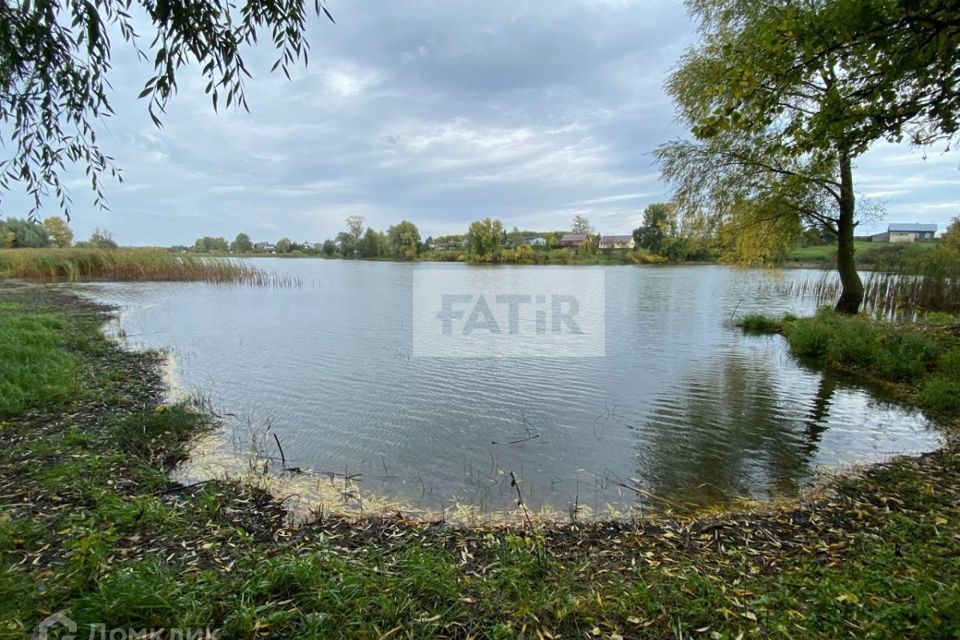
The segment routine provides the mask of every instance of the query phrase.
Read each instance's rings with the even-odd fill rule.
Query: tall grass
[[[177,254],[161,249],[142,248],[120,249],[70,248],[66,249],[14,249],[0,250],[0,277],[8,277],[54,281],[108,280],[117,281],[204,281],[216,283],[238,282],[256,285],[290,286],[299,284],[295,278],[278,277],[239,261],[220,257],[204,257],[186,254]]]
[[[960,313],[960,262],[939,251],[931,251],[915,262],[896,272],[872,272],[864,278],[865,295],[862,310],[887,319],[912,318],[925,313],[933,312]],[[826,272],[817,276],[789,282],[778,283],[773,287],[780,293],[814,301],[818,306],[834,304],[839,298],[842,287],[836,272]]]

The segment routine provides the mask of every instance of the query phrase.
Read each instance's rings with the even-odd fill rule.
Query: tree
[[[357,241],[349,232],[343,231],[338,233],[336,240],[336,244],[338,245],[341,255],[345,258],[355,258],[358,245]]]
[[[677,214],[676,207],[671,203],[652,203],[645,208],[643,216],[643,224],[632,232],[637,246],[645,248],[654,253],[661,254],[666,240],[677,234]]]
[[[292,252],[292,242],[288,237],[284,237],[277,241],[275,246],[277,254],[284,254]]]
[[[388,239],[390,254],[393,258],[408,260],[412,260],[416,259],[418,250],[420,245],[420,236],[419,231],[415,224],[405,220],[396,225],[389,227],[387,235]]]
[[[941,239],[941,243],[945,246],[960,254],[960,217],[955,217],[944,233]]]
[[[363,258],[376,258],[387,254],[388,248],[387,238],[382,233],[375,231],[372,227],[368,227],[365,233],[357,245],[359,256]]]
[[[593,232],[588,218],[581,215],[575,215],[571,229],[573,234],[589,234]]]
[[[249,236],[244,233],[239,233],[231,244],[230,249],[233,253],[248,253],[253,251],[253,245]]]
[[[511,248],[516,248],[524,245],[524,236],[520,229],[516,226],[514,226],[507,236],[506,244]]]
[[[228,242],[223,237],[216,237],[206,236],[196,240],[194,247],[195,251],[204,253],[209,252],[219,252],[226,253],[229,248]]]
[[[348,233],[352,236],[355,242],[359,242],[364,233],[365,219],[363,216],[355,215],[350,215],[345,220],[347,227]]]
[[[50,246],[51,240],[44,226],[33,221],[14,218],[0,220],[0,238],[6,248],[40,248]]]
[[[43,222],[43,226],[46,232],[56,246],[60,248],[65,248],[71,246],[73,239],[73,233],[66,221],[62,217],[47,217]]]
[[[925,142],[955,133],[954,109],[945,114],[943,101],[955,106],[958,98],[945,90],[954,87],[960,47],[954,6],[952,26],[946,25],[933,45],[925,48],[910,28],[924,19],[913,7],[936,8],[939,4],[926,0],[910,4],[896,0],[856,0],[798,3],[787,0],[688,0],[701,22],[702,44],[686,53],[679,68],[671,76],[667,86],[697,141],[674,141],[658,148],[664,177],[675,186],[675,200],[683,212],[711,210],[747,260],[761,260],[774,253],[768,245],[780,246],[790,238],[794,243],[802,225],[820,224],[838,237],[837,267],[842,285],[837,311],[857,314],[864,293],[854,260],[854,233],[857,215],[852,162],[878,139],[900,139],[906,127],[916,128],[915,142]],[[894,29],[896,36],[888,43],[880,25]],[[923,50],[915,56],[910,50],[913,45]]]
[[[178,90],[178,73],[184,65],[196,63],[216,110],[220,105],[247,107],[243,78],[249,75],[242,55],[267,32],[278,54],[274,69],[280,67],[288,78],[290,66],[307,61],[308,45],[304,38],[309,8],[304,0],[247,0],[238,6],[222,0],[192,0],[185,2],[156,2],[152,0],[100,0],[92,3],[75,0],[45,0],[41,2],[0,2],[0,120],[3,124],[0,140],[12,153],[0,163],[0,199],[13,183],[21,183],[34,202],[34,214],[51,191],[69,219],[69,196],[60,176],[69,161],[90,177],[97,206],[105,206],[101,184],[103,176],[119,176],[118,169],[96,143],[95,121],[113,114],[108,88],[114,42],[119,40],[131,47],[142,59],[152,61],[155,67],[139,96],[148,99],[148,111],[157,127],[169,99]],[[313,8],[333,19],[318,0]]]
[[[337,237],[337,242],[340,247],[342,257],[351,258],[361,257],[362,248],[361,241],[364,233],[365,221],[364,216],[352,215],[345,218],[345,222],[347,226],[347,231],[339,233]]]
[[[330,257],[334,256],[337,250],[337,245],[332,239],[328,239],[324,241],[322,247],[322,251],[325,256]]]
[[[91,247],[103,249],[114,249],[118,248],[118,245],[109,231],[96,228],[91,235],[89,240],[86,244]]]
[[[470,254],[476,258],[496,260],[497,256],[502,245],[504,232],[501,220],[494,220],[489,217],[482,220],[471,223],[467,236]]]

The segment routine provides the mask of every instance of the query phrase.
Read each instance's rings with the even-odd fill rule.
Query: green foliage
[[[43,219],[43,226],[47,234],[55,246],[59,248],[66,248],[72,245],[74,235],[67,223],[63,218],[54,216]]]
[[[863,299],[863,287],[854,264],[853,234],[856,213],[852,161],[880,138],[900,139],[905,126],[927,131],[914,139],[922,143],[955,133],[957,96],[955,86],[960,47],[954,23],[924,22],[924,11],[951,17],[957,10],[932,1],[905,4],[896,0],[848,0],[833,3],[747,2],[736,0],[691,0],[690,6],[700,23],[702,41],[687,53],[669,81],[669,89],[697,142],[675,141],[658,148],[664,177],[675,186],[675,200],[684,212],[713,211],[727,229],[728,243],[745,262],[763,262],[783,256],[785,246],[797,240],[802,225],[817,225],[838,236],[838,270],[844,287],[836,307],[846,313],[856,313]]]
[[[226,239],[222,237],[214,237],[206,236],[196,240],[193,248],[195,252],[204,253],[208,253],[212,252],[221,253],[227,253],[229,249],[229,245]]]
[[[938,412],[954,413],[960,410],[960,341],[943,333],[924,331],[909,325],[897,325],[860,317],[849,317],[824,310],[812,317],[798,318],[790,315],[777,319],[755,314],[745,316],[736,322],[745,332],[762,333],[783,333],[795,355],[816,360],[824,364],[863,373],[869,377],[887,382],[909,385],[919,390],[918,399],[923,406]]]
[[[283,237],[276,242],[276,253],[281,254],[286,254],[291,252],[292,248],[292,242],[288,237]]]
[[[374,257],[381,254],[382,246],[378,238],[374,238],[364,234],[365,218],[358,215],[351,215],[346,218],[347,230],[338,234],[336,240],[341,256],[345,258],[352,258]]]
[[[290,66],[307,60],[308,47],[304,35],[310,6],[333,19],[319,1],[312,5],[296,0],[249,1],[235,6],[219,0],[167,4],[141,0],[132,3],[119,0],[88,2],[52,0],[38,4],[33,2],[0,3],[0,22],[5,36],[0,40],[0,142],[10,155],[0,163],[0,194],[19,182],[34,202],[33,213],[40,211],[43,201],[52,193],[62,211],[68,211],[70,202],[61,174],[70,162],[91,181],[96,205],[103,206],[102,177],[120,175],[111,158],[99,149],[95,121],[113,114],[109,93],[113,48],[118,41],[155,65],[138,97],[148,99],[148,112],[157,127],[169,99],[178,91],[178,73],[184,65],[196,65],[215,110],[221,105],[247,108],[244,78],[250,75],[245,63],[244,49],[260,40],[269,40],[276,49],[276,64],[289,79]]]
[[[231,243],[230,248],[231,252],[236,253],[249,253],[253,251],[253,244],[249,236],[245,233],[241,233],[236,236],[235,240]]]
[[[504,231],[501,221],[488,218],[471,223],[467,236],[467,241],[470,254],[473,259],[484,261],[497,261],[504,237]]]
[[[339,232],[335,241],[341,256],[345,258],[353,258],[357,257],[357,242],[349,232]]]
[[[322,248],[322,252],[325,256],[330,257],[334,256],[337,251],[337,245],[332,239],[328,239],[323,242]]]
[[[941,242],[944,246],[957,253],[960,254],[960,217],[955,217],[941,238]]]
[[[771,318],[761,314],[748,314],[736,320],[736,326],[739,326],[745,333],[755,333],[762,334],[779,333],[783,331],[784,323],[794,319],[791,315],[781,319]]]
[[[916,382],[935,366],[939,346],[935,341],[912,329],[887,325],[864,318],[852,319],[825,312],[811,318],[784,324],[784,331],[793,351],[799,355],[821,358],[831,364],[852,368],[865,369],[885,379],[898,382]]]
[[[0,219],[0,237],[3,241],[3,248],[40,248],[52,245],[51,239],[45,226],[32,221],[14,218]]]
[[[922,382],[920,392],[920,397],[922,404],[932,409],[943,413],[954,414],[960,412],[960,378],[956,375],[939,374],[930,376]]]
[[[389,251],[389,244],[387,238],[383,233],[375,231],[372,227],[368,227],[358,244],[358,251],[359,257],[368,259],[381,257],[387,255]]]
[[[404,220],[398,224],[389,227],[387,234],[390,254],[394,259],[411,260],[416,259],[420,245],[420,234],[415,224],[409,221]]]
[[[674,237],[678,231],[677,208],[671,203],[652,203],[645,208],[643,216],[643,224],[632,232],[638,247],[644,248],[654,253],[661,254],[665,240]]]
[[[96,228],[86,243],[77,243],[77,247],[101,249],[117,249],[118,245],[109,231]]]

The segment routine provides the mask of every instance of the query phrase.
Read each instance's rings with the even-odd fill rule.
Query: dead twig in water
[[[540,433],[526,438],[501,443],[497,441],[491,441],[491,445],[499,445],[503,444],[510,445],[514,444],[523,443],[540,437]]]
[[[279,439],[276,433],[272,433],[273,437],[277,445],[281,458],[281,463],[284,470],[287,468],[285,454]]]
[[[518,497],[517,502],[518,506],[522,509],[528,525],[532,528],[533,524],[528,511],[523,500],[518,481],[513,471],[510,471],[511,485],[516,490]]]

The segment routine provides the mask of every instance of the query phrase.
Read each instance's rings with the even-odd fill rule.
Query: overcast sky
[[[161,131],[149,122],[145,103],[135,99],[151,69],[138,64],[130,48],[116,47],[112,80],[117,114],[103,125],[100,143],[124,170],[124,184],[106,183],[111,212],[96,211],[84,180],[70,180],[74,200],[73,225],[80,239],[97,227],[111,230],[120,243],[134,245],[191,244],[197,236],[250,234],[254,241],[279,239],[320,241],[341,231],[345,215],[360,214],[377,230],[406,218],[415,221],[424,236],[464,232],[470,221],[485,216],[499,217],[507,228],[566,229],[575,214],[584,214],[602,233],[629,233],[639,222],[645,205],[670,198],[650,152],[660,143],[686,134],[674,120],[674,110],[662,84],[684,49],[695,41],[694,29],[680,1],[490,0],[482,3],[459,0],[329,0],[337,25],[312,19],[308,35],[312,47],[309,68],[296,70],[292,81],[268,72],[274,54],[267,45],[246,54],[255,79],[247,84],[250,112],[213,112],[197,75],[186,71]],[[864,223],[862,232],[882,230],[888,221],[946,223],[960,212],[960,154],[929,151],[927,157],[907,147],[879,145],[857,162],[857,192],[884,205],[883,217]],[[23,215],[29,203],[13,193],[4,203],[3,215]]]

